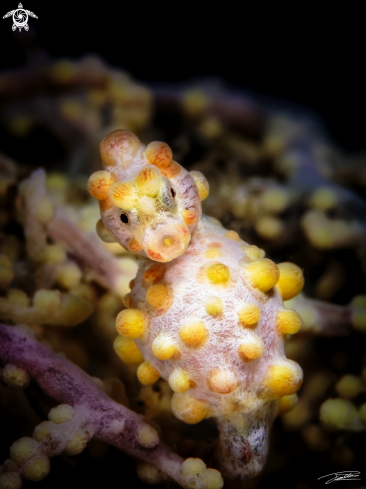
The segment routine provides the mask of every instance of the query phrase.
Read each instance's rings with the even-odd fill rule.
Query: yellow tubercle
[[[279,263],[278,267],[280,274],[277,286],[284,301],[290,300],[301,292],[304,284],[304,279],[303,274],[300,268],[296,265],[289,262]]]
[[[289,395],[286,395],[280,398],[278,402],[279,402],[278,407],[278,414],[281,415],[286,413],[290,411],[296,406],[298,402],[298,398],[297,394],[293,394]]]
[[[252,326],[257,323],[260,318],[261,314],[261,312],[258,306],[254,304],[245,304],[240,310],[238,313],[240,323],[241,322],[245,327],[245,325]]]
[[[201,201],[205,200],[208,197],[209,193],[209,184],[207,180],[203,174],[201,172],[197,171],[191,171],[190,174],[194,180],[196,184],[198,189],[199,195]]]
[[[286,362],[278,365],[272,365],[268,367],[266,375],[263,381],[262,388],[258,394],[258,397],[266,399],[277,399],[286,395],[295,394],[302,384],[302,371],[299,365],[295,362],[287,359]]]
[[[249,276],[252,283],[254,287],[265,293],[275,286],[278,281],[280,274],[280,272],[276,264],[272,261],[266,258],[262,258],[255,261],[251,263],[246,266],[246,271]]]
[[[105,226],[101,218],[97,222],[96,227],[96,231],[98,236],[103,242],[108,243],[115,243],[116,239],[112,236]]]
[[[211,296],[206,299],[205,306],[205,308],[207,313],[212,316],[216,316],[222,313],[224,307],[223,302],[219,297],[213,296]]]
[[[174,341],[167,333],[161,332],[154,340],[152,343],[152,351],[155,357],[161,360],[166,360],[170,359],[178,354],[178,349]]]
[[[253,360],[259,358],[263,355],[265,347],[263,341],[259,336],[255,335],[251,335],[244,339],[243,339],[239,347],[238,352],[241,359],[245,361],[248,360]]]
[[[209,259],[215,259],[221,256],[221,252],[218,248],[214,247],[210,248],[205,252],[205,257]]]
[[[155,196],[158,192],[162,184],[162,179],[159,170],[153,166],[147,166],[140,171],[136,178],[136,183],[140,191],[144,194],[151,197]]]
[[[142,312],[137,309],[126,309],[119,313],[116,319],[116,328],[119,334],[126,337],[131,338],[137,338],[143,336],[147,326],[147,320],[145,316]]]
[[[171,402],[172,409],[175,416],[179,419],[188,424],[195,424],[201,421],[208,416],[209,412],[209,406],[207,402],[192,397],[187,393],[174,393]]]
[[[139,380],[141,384],[146,385],[152,384],[154,383],[159,379],[160,375],[158,371],[156,369],[150,362],[146,361],[145,361],[138,367],[137,374],[138,380]]]
[[[302,326],[302,322],[301,318],[297,312],[293,310],[278,310],[276,318],[276,327],[278,332],[282,334],[294,334],[298,332]]]
[[[174,392],[181,393],[185,392],[189,389],[191,388],[191,384],[188,372],[187,372],[180,368],[175,368],[172,372],[169,377],[169,385]]]
[[[195,223],[197,218],[196,214],[194,211],[185,209],[181,213],[181,215],[186,225],[189,226]]]
[[[211,391],[222,394],[229,394],[237,387],[238,383],[235,373],[229,370],[225,370],[220,368],[214,368],[211,372],[207,382],[209,387]]]
[[[123,303],[126,308],[130,308],[132,304],[132,297],[131,293],[127,293],[123,298]]]
[[[122,209],[127,210],[131,210],[135,207],[137,203],[136,190],[133,182],[114,182],[110,188],[109,193],[109,198],[113,204]]]
[[[230,272],[227,266],[219,263],[220,264],[215,264],[208,267],[207,272],[207,276],[210,281],[214,284],[224,284],[228,282],[230,278]]]
[[[150,286],[146,294],[146,299],[149,304],[153,307],[157,309],[163,308],[165,309],[170,308],[173,301],[173,295],[166,285],[159,284],[155,284]]]
[[[241,241],[240,237],[239,237],[238,233],[232,230],[225,232],[225,237],[229,239],[231,239],[239,242],[240,241]]]
[[[144,282],[154,284],[159,281],[163,278],[166,271],[166,266],[163,264],[154,264],[154,265],[144,272],[143,277]]]
[[[185,325],[181,328],[179,333],[181,338],[185,344],[193,348],[197,348],[201,347],[205,344],[208,339],[209,334],[203,322],[195,322],[190,324]]]
[[[262,249],[261,251],[257,246],[253,245],[250,245],[242,244],[241,247],[242,250],[245,254],[247,256],[251,259],[253,260],[257,260],[260,258],[262,258],[261,253]]]
[[[173,154],[171,149],[166,143],[158,141],[153,141],[147,145],[145,151],[145,155],[148,161],[159,168],[166,168],[170,166],[172,161]]]
[[[109,191],[112,181],[110,172],[104,171],[97,171],[91,175],[89,179],[87,184],[87,188],[89,192],[92,196],[98,200],[103,200],[108,198]]]
[[[127,338],[119,335],[115,340],[113,346],[116,353],[123,362],[127,364],[133,365],[137,365],[141,364],[144,360],[144,358],[133,339]]]

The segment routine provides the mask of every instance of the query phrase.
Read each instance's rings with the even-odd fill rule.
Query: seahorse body
[[[122,359],[130,363],[141,363],[136,374],[143,384],[153,383],[160,376],[166,379],[173,391],[172,408],[175,415],[184,422],[193,424],[209,417],[216,417],[220,434],[216,455],[220,470],[236,486],[250,487],[256,483],[264,465],[268,448],[269,429],[277,410],[279,399],[294,395],[302,383],[302,370],[296,363],[286,359],[284,348],[284,335],[297,332],[302,323],[296,311],[284,310],[283,301],[298,294],[303,284],[302,272],[295,265],[287,263],[278,265],[264,257],[263,251],[242,241],[235,232],[224,229],[216,219],[203,215],[183,253],[161,264],[143,257],[130,294],[125,299],[126,309],[120,312],[116,321],[116,327],[121,336],[116,339],[115,348]],[[103,219],[106,227],[117,236],[114,225],[110,229],[108,219]],[[175,180],[174,187],[178,193],[184,191]],[[201,213],[195,206],[195,211],[200,217]],[[161,253],[157,246],[154,251]]]

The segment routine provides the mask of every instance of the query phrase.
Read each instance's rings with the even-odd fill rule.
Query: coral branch
[[[186,487],[181,472],[183,460],[159,440],[156,432],[154,443],[148,443],[152,437],[146,436],[145,431],[155,432],[144,418],[112,400],[94,384],[92,380],[85,372],[63,357],[55,354],[39,343],[19,328],[4,325],[0,325],[0,359],[3,364],[13,364],[25,370],[33,380],[37,382],[44,392],[58,403],[63,403],[78,408],[78,413],[83,412],[84,422],[93,433],[94,438],[105,441],[128,454],[157,467],[171,477],[182,486]]]
[[[364,313],[364,308],[360,308],[350,305],[343,306],[329,303],[317,300],[309,299],[301,295],[285,303],[286,308],[295,309],[300,315],[303,321],[303,325],[298,334],[308,334],[327,337],[345,336],[351,334],[354,328],[362,331],[363,328],[361,322],[357,320],[360,314]]]

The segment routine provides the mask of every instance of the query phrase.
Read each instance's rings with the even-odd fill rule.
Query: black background
[[[151,82],[179,82],[203,76],[217,76],[233,86],[298,104],[312,109],[326,121],[332,140],[352,152],[366,147],[364,115],[366,110],[365,40],[362,12],[344,5],[338,11],[333,4],[331,9],[320,12],[318,7],[311,7],[304,3],[281,8],[277,5],[255,4],[244,2],[207,4],[205,9],[201,3],[162,3],[114,2],[105,1],[98,3],[75,2],[49,3],[26,0],[22,6],[38,15],[38,20],[29,18],[30,31],[13,34],[10,19],[1,19],[0,28],[1,55],[0,68],[20,66],[25,60],[24,46],[31,37],[32,31],[36,33],[36,42],[55,57],[79,57],[88,53],[98,53],[111,64],[124,68],[139,80]],[[17,0],[1,1],[1,16],[16,7]]]

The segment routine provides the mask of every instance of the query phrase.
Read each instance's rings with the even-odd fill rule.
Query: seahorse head
[[[145,146],[131,131],[116,130],[105,137],[101,142],[100,151],[104,169],[91,175],[88,184],[88,189],[92,196],[98,199],[102,218],[97,225],[97,231],[101,239],[110,242],[118,242],[128,250],[160,262],[168,262],[184,253],[190,241],[191,236],[201,217],[201,202],[208,194],[208,183],[200,172],[188,172],[172,159],[172,151],[166,143],[154,141]]]

